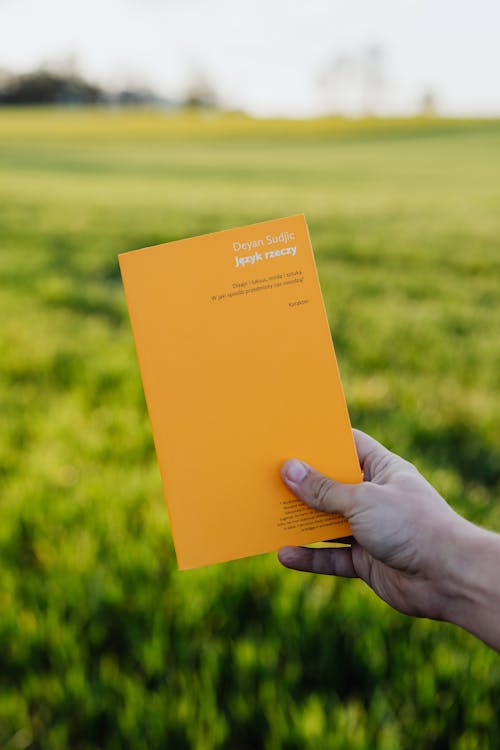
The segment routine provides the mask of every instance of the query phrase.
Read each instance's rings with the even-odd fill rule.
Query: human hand
[[[283,463],[281,476],[288,488],[300,499],[318,510],[343,514],[349,521],[353,536],[351,547],[332,548],[284,547],[278,553],[279,560],[285,566],[296,570],[362,579],[386,602],[402,613],[437,619],[447,619],[449,590],[448,570],[455,557],[452,552],[454,541],[462,532],[462,525],[470,525],[452,509],[411,463],[391,452],[370,436],[358,430],[352,430],[365,480],[357,484],[344,484],[331,480],[295,458]]]

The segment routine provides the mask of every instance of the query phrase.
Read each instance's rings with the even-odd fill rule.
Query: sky
[[[426,93],[431,93],[441,113],[451,115],[500,115],[500,3],[496,0],[255,0],[49,0],[0,0],[0,69],[23,72],[43,64],[56,65],[72,60],[83,74],[107,86],[149,85],[166,97],[179,97],[201,71],[213,84],[223,105],[243,109],[257,116],[312,116],[334,110],[349,114],[360,114],[366,109],[381,114],[415,113]]]

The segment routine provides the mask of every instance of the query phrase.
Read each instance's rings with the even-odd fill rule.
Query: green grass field
[[[500,121],[382,120],[254,121],[233,114],[215,118],[142,112],[19,110],[0,110],[0,504],[0,747],[5,749],[170,748],[219,749],[480,750],[499,746],[500,663],[496,655],[464,632],[442,623],[411,619],[390,610],[359,582],[319,578],[283,570],[271,555],[184,573],[176,572],[169,527],[117,262],[117,252],[302,211],[307,216],[352,422],[414,462],[456,508],[472,520],[500,531],[499,373],[500,369]]]

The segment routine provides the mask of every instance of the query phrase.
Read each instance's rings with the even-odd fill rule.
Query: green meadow
[[[169,114],[143,111],[2,109],[0,117],[0,747],[9,750],[118,749],[271,750],[480,750],[499,747],[500,662],[498,656],[466,633],[447,624],[408,618],[389,609],[358,581],[309,576],[282,569],[273,554],[182,573],[178,573],[117,261],[118,252],[294,213],[306,213],[352,422],[413,462],[457,510],[475,522],[500,531],[500,121],[429,120],[254,120],[238,115]]]

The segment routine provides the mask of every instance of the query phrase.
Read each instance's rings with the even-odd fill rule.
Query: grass
[[[352,421],[415,463],[454,506],[472,520],[500,531],[499,490],[500,255],[500,121],[380,120],[255,121],[234,114],[209,119],[194,114],[0,109],[0,410],[2,417],[0,449],[0,748],[192,748],[196,750],[308,748],[473,750],[494,747],[499,731],[500,667],[496,656],[466,633],[445,624],[407,618],[388,609],[358,582],[309,577],[279,568],[273,555],[177,574],[167,518],[116,258],[118,252],[196,234],[300,212],[307,215]]]

